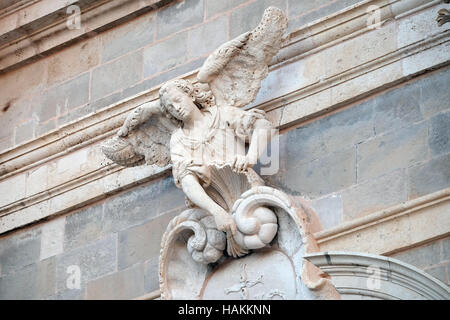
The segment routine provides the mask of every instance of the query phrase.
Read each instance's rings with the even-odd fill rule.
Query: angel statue
[[[232,215],[234,204],[244,192],[254,186],[263,186],[262,180],[252,168],[266,147],[275,130],[272,123],[266,119],[264,111],[256,109],[242,110],[255,99],[263,79],[268,75],[268,65],[281,46],[282,37],[287,27],[287,19],[279,8],[269,7],[265,12],[262,20],[255,30],[243,34],[221,46],[209,56],[198,73],[196,83],[181,79],[172,80],[164,84],[159,91],[159,101],[144,103],[131,112],[116,135],[104,144],[102,150],[107,157],[120,165],[131,166],[143,164],[165,166],[172,164],[172,172],[176,186],[182,189],[191,208],[172,221],[168,229],[187,221],[198,223],[203,226],[208,245],[200,244],[195,237],[188,241],[188,248],[194,260],[205,263],[215,262],[226,248],[229,255],[235,257],[243,256],[251,249],[261,248],[273,239],[277,231],[276,217],[268,207],[260,207],[253,211],[251,216],[244,214],[240,216]]]

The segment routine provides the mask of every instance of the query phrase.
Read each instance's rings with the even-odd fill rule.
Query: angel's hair
[[[159,91],[159,95],[161,103],[160,104],[163,113],[170,119],[176,119],[167,111],[165,103],[165,96],[168,92],[168,88],[175,87],[181,90],[187,94],[191,97],[198,108],[201,109],[209,107],[214,105],[215,103],[214,97],[212,92],[207,84],[197,84],[193,85],[190,81],[182,79],[178,79],[169,81],[162,86]]]

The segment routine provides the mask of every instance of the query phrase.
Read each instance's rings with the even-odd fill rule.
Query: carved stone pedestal
[[[187,210],[171,221],[163,238],[160,259],[160,286],[162,299],[254,299],[258,300],[277,299],[340,299],[339,294],[324,273],[304,258],[305,254],[319,251],[316,242],[309,231],[309,208],[297,204],[283,192],[266,186],[256,186],[245,192],[236,200],[232,210],[233,216],[249,214],[262,207],[268,208],[275,213],[278,226],[278,231],[274,239],[265,247],[254,251],[250,250],[248,254],[240,258],[234,258],[223,254],[225,240],[220,237],[212,226],[197,219],[201,215],[198,209]],[[221,255],[215,263],[200,263],[193,253],[192,247],[203,248],[209,246],[221,249]]]

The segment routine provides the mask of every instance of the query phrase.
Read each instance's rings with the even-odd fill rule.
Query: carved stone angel
[[[213,217],[217,229],[226,233],[229,255],[240,256],[250,249],[262,247],[276,235],[276,220],[270,210],[260,210],[260,218],[267,223],[267,227],[260,229],[258,238],[248,233],[255,232],[251,221],[237,228],[236,223],[239,219],[232,217],[230,213],[234,201],[240,196],[239,192],[247,190],[233,190],[237,195],[231,196],[222,190],[227,185],[226,179],[236,179],[230,176],[244,177],[249,186],[262,185],[261,180],[251,168],[264,150],[272,134],[273,125],[266,119],[263,110],[254,109],[245,112],[242,108],[254,100],[261,86],[261,81],[268,75],[268,65],[280,48],[283,34],[287,27],[287,19],[280,9],[269,7],[265,12],[262,21],[256,29],[224,44],[208,57],[198,74],[196,84],[180,79],[167,82],[159,90],[159,103],[146,103],[138,107],[129,114],[116,136],[103,144],[103,151],[107,157],[119,164],[126,166],[145,164],[155,164],[166,167],[171,160],[174,179],[177,186],[182,189],[192,206],[202,209]],[[222,248],[221,235],[210,236],[218,241],[215,247],[219,252]],[[245,154],[244,143],[248,143],[248,150]],[[207,219],[205,215],[200,215],[198,219]],[[215,258],[206,261],[212,262]]]

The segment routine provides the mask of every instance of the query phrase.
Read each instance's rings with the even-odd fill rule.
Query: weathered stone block
[[[122,98],[122,92],[117,92],[106,97],[98,99],[98,100],[92,101],[88,104],[90,112],[95,111],[104,108],[113,104],[121,100]]]
[[[329,229],[336,226],[341,222],[343,213],[343,203],[342,198],[340,194],[333,194],[323,198],[317,199],[311,202],[311,206],[313,207],[319,218],[320,223],[323,229],[324,230]]]
[[[26,195],[27,197],[31,195],[33,195],[42,191],[46,189],[47,187],[48,170],[48,166],[47,165],[43,165],[41,166],[36,168],[28,171],[27,173],[26,180]]]
[[[153,39],[155,31],[155,15],[151,14],[147,14],[140,18],[129,22],[122,26],[112,29],[102,36],[102,62],[108,61],[147,45],[153,42]]]
[[[373,136],[373,122],[372,118],[373,110],[373,99],[357,106],[341,111],[298,128],[287,133],[287,167],[297,164],[296,163],[311,159],[316,159],[337,151],[351,147]]]
[[[135,298],[144,295],[144,264],[139,264],[129,268],[103,277],[89,282],[87,288],[87,300],[96,300],[100,299],[107,300],[122,300]]]
[[[447,154],[424,163],[410,168],[408,170],[409,199],[415,198],[421,196],[441,190],[450,186],[450,154]]]
[[[439,266],[424,270],[427,272],[427,273],[439,280],[448,285],[449,283],[448,279],[447,278],[447,272],[446,270],[448,266],[446,265],[441,265],[443,266]]]
[[[89,99],[89,81],[90,75],[86,73],[74,79],[52,88],[47,91],[44,95],[40,110],[37,114],[39,118],[40,122],[44,122],[58,114],[62,114],[73,108],[87,103]]]
[[[443,70],[418,81],[418,85],[421,89],[420,102],[421,111],[424,117],[430,117],[434,115],[450,108],[449,102],[450,100],[450,90],[448,90],[448,85],[450,82],[450,69],[447,68]]]
[[[145,289],[146,293],[154,291],[159,289],[159,258],[160,257],[157,256],[153,257],[149,260],[145,262],[145,277],[144,281]]]
[[[447,239],[442,240],[442,256],[441,261],[443,261],[450,260],[450,238],[445,238]]]
[[[158,43],[150,47],[144,48],[144,77],[146,78],[184,63],[187,59],[187,32],[183,32],[175,35],[167,40]]]
[[[35,262],[40,260],[41,236],[41,230],[36,228],[28,231],[16,233],[8,237],[4,238],[0,242],[0,265],[1,277],[18,271],[22,268]]]
[[[38,137],[39,137],[52,130],[56,128],[56,120],[50,120],[44,123],[39,123],[36,127],[35,132],[35,136]]]
[[[131,86],[136,83],[141,79],[142,67],[142,50],[134,53],[124,56],[112,62],[95,69],[92,74],[91,95],[91,99],[94,101],[117,91]]]
[[[57,293],[58,294],[45,298],[48,300],[85,300],[86,298],[86,289],[84,288],[79,290],[75,289],[65,291]]]
[[[53,256],[63,253],[63,248],[65,224],[65,217],[59,217],[45,223],[42,227],[40,258],[42,260],[46,259]]]
[[[408,19],[399,19],[398,24],[397,41],[400,48],[416,43],[433,35],[444,31],[450,29],[447,25],[439,26],[435,21],[439,7],[433,7],[426,10],[421,10],[409,16]],[[392,7],[394,12],[396,4],[392,3]]]
[[[321,18],[336,12],[354,4],[361,1],[359,0],[341,0],[335,1],[319,0],[307,1],[289,0],[288,4],[289,8],[289,25],[288,32],[293,31],[313,21]]]
[[[318,18],[338,11],[344,8],[352,5],[356,3],[360,2],[360,0],[339,0],[335,1],[321,0],[303,1],[293,0],[288,0],[289,12],[289,17],[304,15],[305,13],[316,12]]]
[[[204,16],[204,0],[192,0],[186,1],[186,0],[167,7],[157,12],[157,39],[163,38],[173,33],[203,22]]]
[[[103,231],[107,232],[115,232],[135,226],[147,221],[156,216],[159,212],[160,181],[156,180],[130,191],[125,192],[110,199],[104,205]]]
[[[246,6],[232,12],[230,16],[229,30],[231,39],[243,33],[254,29],[259,23],[263,14],[265,9],[270,6],[274,6],[286,12],[286,0],[262,0],[251,3]]]
[[[0,300],[13,299],[23,299],[27,300],[32,299],[43,299],[55,294],[55,258],[50,258],[30,265],[10,275],[0,277]]]
[[[57,53],[48,58],[48,84],[51,85],[74,77],[98,65],[100,61],[100,42],[97,36],[94,38],[84,41]]]
[[[206,5],[206,11],[207,19],[214,16],[214,15],[222,13],[231,9],[243,3],[247,2],[247,0],[231,0],[223,1],[211,0],[207,0]]]
[[[435,241],[435,242],[425,245],[407,250],[407,251],[397,253],[392,255],[392,257],[413,265],[421,269],[432,266],[440,262],[440,241]]]
[[[47,78],[47,60],[44,59],[37,62],[32,63],[5,74],[0,77],[0,86],[1,90],[0,101],[0,105],[1,109],[5,108],[6,106],[15,104],[21,98],[30,93],[35,94],[44,89]],[[20,90],[18,90],[18,84],[20,84]]]
[[[24,198],[26,193],[26,173],[21,173],[9,178],[0,181],[0,207],[11,203]]]
[[[0,151],[3,151],[13,146],[12,135],[11,137],[7,137],[2,139],[0,139]]]
[[[348,187],[356,182],[356,160],[354,148],[349,148],[309,162],[304,162],[292,167],[287,167],[286,170],[280,180],[283,181],[288,190],[295,190],[306,196],[313,198],[328,194]]]
[[[426,121],[418,124],[379,136],[360,144],[357,151],[358,157],[358,181],[361,181],[377,177],[399,168],[406,168],[429,158],[428,139],[428,127]]]
[[[433,157],[445,154],[450,153],[450,111],[443,113],[439,114],[430,119],[429,141],[430,147],[431,152]]]
[[[122,92],[122,98],[133,96],[138,93],[142,92],[159,85],[167,81],[184,74],[201,67],[206,58],[200,58],[195,60],[181,65],[171,70],[162,73],[155,77],[145,80],[134,86],[130,88],[126,89]]]
[[[420,109],[420,105],[419,101],[420,95],[420,89],[419,84],[416,82],[400,88],[394,89],[386,93],[375,98],[374,118],[375,124],[375,131],[377,135],[384,132],[398,129],[403,127],[408,126],[412,123],[419,121],[423,119]]]
[[[59,116],[57,119],[58,126],[61,126],[65,124],[81,118],[93,112],[95,110],[91,109],[91,104],[87,104],[87,105],[82,106],[68,111],[68,112],[63,115]]]
[[[112,272],[116,270],[117,250],[116,244],[117,238],[117,234],[113,234],[91,243],[88,245],[57,256],[57,268],[56,272],[57,276],[57,291],[60,293],[69,290],[79,290],[85,288],[87,282],[91,280]],[[72,277],[79,277],[80,288],[72,288],[71,283]],[[71,273],[72,270],[77,270],[77,272]],[[77,281],[72,282],[77,284]]]
[[[212,52],[216,49],[221,45],[227,41],[227,16],[223,16],[210,22],[201,25],[194,29],[189,31],[188,41],[188,45],[189,59],[207,55]]]
[[[172,175],[161,180],[160,189],[159,204],[159,208],[158,212],[161,213],[173,210],[180,207],[185,206],[185,196],[182,190],[176,187]]]
[[[370,180],[352,187],[346,190],[342,191],[343,207],[343,216],[346,221],[361,217],[366,215],[392,206],[406,201],[406,181],[405,172],[402,170],[398,170],[388,174],[387,174],[376,179]]]
[[[35,124],[33,120],[31,120],[22,124],[15,128],[14,133],[14,141],[16,145],[29,140],[33,138],[34,134],[34,130]]]
[[[87,166],[89,148],[83,148],[72,152],[65,156],[58,159],[54,162],[48,165],[48,177],[47,182],[49,187],[53,187],[77,177],[83,172],[82,168]]]
[[[178,214],[178,212],[174,211],[158,217],[146,223],[120,232],[119,235],[118,260],[119,271],[139,262],[144,262],[150,258],[159,256],[161,240],[169,222],[172,218]]]
[[[103,205],[100,204],[71,214],[66,217],[64,240],[64,247],[66,252],[78,247],[87,245],[91,242],[99,238],[104,235],[103,228],[102,214],[103,212]]]

